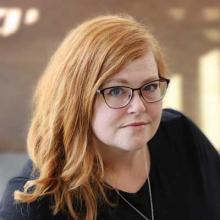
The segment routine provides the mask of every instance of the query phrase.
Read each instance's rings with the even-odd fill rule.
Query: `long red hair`
[[[97,211],[98,199],[101,198],[108,202],[105,191],[104,175],[105,169],[102,159],[93,142],[93,135],[91,127],[91,120],[93,113],[93,105],[96,95],[97,89],[111,76],[119,71],[128,63],[146,54],[147,50],[152,50],[154,54],[158,67],[159,72],[162,77],[166,70],[162,52],[157,42],[153,36],[144,25],[138,22],[130,16],[112,15],[100,16],[83,23],[71,31],[54,54],[45,71],[38,83],[34,97],[33,106],[33,114],[27,142],[29,155],[33,162],[35,170],[38,174],[34,180],[30,180],[25,184],[24,191],[15,191],[15,200],[23,202],[32,202],[40,197],[48,195],[53,196],[54,200],[53,214],[55,214],[62,210],[66,210],[71,218],[76,219],[94,220],[97,216]],[[77,202],[78,207],[83,204],[85,209],[83,216],[74,205]]]

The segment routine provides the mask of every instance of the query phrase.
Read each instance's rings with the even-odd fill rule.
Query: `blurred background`
[[[219,152],[220,150],[220,4],[219,0],[188,0],[184,1],[174,0],[89,0],[67,0],[63,1],[55,0],[28,0],[4,1],[0,0],[0,199],[7,180],[21,169],[27,157],[26,152],[26,136],[30,122],[31,110],[31,99],[37,81],[46,66],[50,57],[69,30],[88,18],[107,13],[128,13],[149,26],[159,41],[166,55],[170,70],[171,84],[164,102],[164,107],[170,107],[181,111],[191,118],[209,138]]]

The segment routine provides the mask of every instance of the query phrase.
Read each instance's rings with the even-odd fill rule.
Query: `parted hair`
[[[28,134],[27,141],[27,146],[29,155],[33,162],[34,170],[37,174],[34,179],[27,181],[23,191],[15,191],[14,196],[15,200],[21,202],[29,203],[46,196],[51,196],[54,202],[51,208],[54,214],[63,211],[67,212],[70,219],[94,220],[97,216],[98,205],[98,201],[102,201],[110,203],[105,190],[106,186],[104,181],[105,167],[100,154],[95,145],[93,139],[94,135],[91,126],[91,122],[93,114],[93,106],[96,96],[97,89],[110,77],[118,72],[128,64],[134,60],[143,56],[150,50],[153,52],[158,67],[158,71],[161,77],[166,71],[166,67],[163,55],[157,41],[145,25],[137,21],[132,17],[128,15],[103,15],[86,21],[75,28],[69,33],[54,54],[39,81],[36,88],[33,100],[33,110],[31,123]]]

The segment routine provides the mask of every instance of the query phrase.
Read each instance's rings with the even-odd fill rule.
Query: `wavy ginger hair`
[[[108,15],[94,18],[83,23],[71,31],[58,48],[48,65],[44,73],[38,82],[33,102],[34,106],[32,120],[28,135],[27,146],[28,144],[28,152],[33,162],[34,167],[38,174],[34,179],[27,181],[24,187],[24,191],[15,191],[15,200],[28,203],[36,200],[41,197],[49,195],[53,197],[54,205],[52,208],[54,215],[60,211],[66,210],[70,218],[76,219],[95,220],[97,215],[99,197],[109,202],[105,192],[104,173],[105,169],[102,159],[93,142],[93,133],[91,127],[91,121],[93,113],[93,106],[95,99],[97,90],[109,77],[118,72],[130,62],[145,55],[150,49],[153,53],[161,76],[165,73],[166,68],[161,50],[156,40],[143,24],[140,23],[130,16]],[[82,205],[84,211],[82,215]]]

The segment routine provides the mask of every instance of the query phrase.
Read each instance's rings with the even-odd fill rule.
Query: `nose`
[[[140,91],[134,91],[133,94],[132,100],[130,102],[128,106],[128,113],[140,113],[145,111],[146,109],[146,103],[143,99],[140,93]]]

